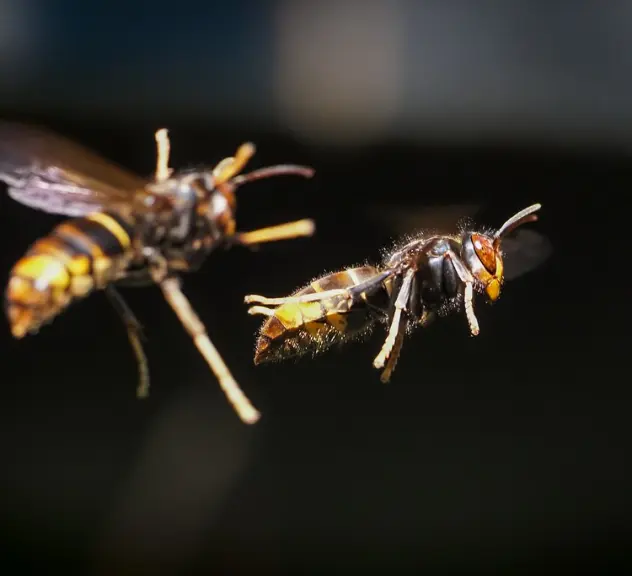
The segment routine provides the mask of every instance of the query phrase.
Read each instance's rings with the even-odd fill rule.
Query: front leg
[[[458,255],[452,251],[447,251],[444,258],[451,262],[459,278],[464,284],[464,303],[465,311],[470,331],[473,336],[479,335],[480,330],[478,321],[474,312],[473,303],[473,287],[475,280],[471,273],[467,268]]]
[[[244,245],[242,246],[257,247],[261,243],[281,241],[301,237],[307,237],[312,236],[315,230],[315,225],[312,219],[305,219],[246,232],[237,232],[227,241],[230,243]]]

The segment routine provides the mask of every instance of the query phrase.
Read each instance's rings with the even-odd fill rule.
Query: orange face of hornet
[[[488,297],[492,302],[497,300],[500,294],[503,278],[504,269],[502,257],[499,248],[491,237],[478,233],[472,233],[463,244],[463,256],[475,278],[481,283]]]

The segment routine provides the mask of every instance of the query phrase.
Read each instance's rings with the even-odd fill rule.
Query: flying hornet
[[[505,277],[502,244],[504,238],[522,224],[535,221],[541,204],[534,204],[512,216],[495,232],[479,231],[464,223],[459,234],[435,234],[423,233],[387,252],[381,265],[375,266],[367,264],[324,275],[288,297],[270,298],[258,295],[246,295],[245,302],[253,305],[248,310],[249,314],[267,316],[256,339],[254,360],[256,364],[323,352],[335,344],[342,344],[368,334],[376,324],[383,323],[387,328],[387,336],[372,365],[381,372],[382,383],[389,381],[397,363],[405,336],[415,328],[428,326],[435,318],[463,308],[471,335],[479,335],[479,324],[474,311],[474,292],[484,293],[491,302],[498,300]],[[527,265],[532,267],[533,259]]]
[[[242,420],[247,423],[255,423],[260,415],[242,391],[207,334],[204,326],[180,288],[179,274],[198,270],[211,251],[220,246],[253,246],[260,243],[313,235],[314,223],[307,219],[246,232],[235,231],[236,191],[241,185],[272,176],[292,174],[308,178],[314,174],[312,168],[294,165],[276,165],[240,174],[256,150],[251,142],[240,145],[234,157],[225,158],[212,169],[189,170],[176,173],[169,167],[170,143],[166,128],[156,131],[157,159],[155,174],[152,178],[141,178],[117,166],[81,145],[44,129],[19,124],[1,123],[0,128],[0,177],[8,186],[8,195],[18,202],[35,209],[69,217],[53,229],[49,235],[36,241],[12,269],[5,295],[5,307],[13,336],[18,339],[34,333],[61,313],[73,302],[98,290],[103,290],[123,321],[138,364],[139,378],[138,397],[147,396],[149,387],[149,373],[143,348],[141,326],[117,289],[121,285],[145,285],[156,283],[217,378],[222,389]]]

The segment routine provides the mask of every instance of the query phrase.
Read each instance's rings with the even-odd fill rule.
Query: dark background
[[[573,10],[487,2],[484,9],[447,9],[439,3],[326,2],[318,10],[306,4],[234,2],[224,8],[110,3],[106,12],[79,2],[3,2],[3,20],[19,22],[3,30],[2,118],[41,123],[78,140],[134,171],[150,175],[154,166],[153,131],[166,125],[172,138],[172,167],[213,164],[250,139],[259,146],[252,167],[281,162],[306,163],[318,170],[314,180],[282,179],[254,184],[238,192],[240,230],[312,216],[319,226],[315,238],[213,254],[202,271],[185,279],[184,287],[224,358],[264,418],[251,428],[241,424],[156,287],[123,292],[146,329],[152,388],[148,401],[135,400],[136,367],[122,324],[101,294],[79,303],[36,336],[13,342],[6,327],[0,334],[3,399],[0,408],[2,557],[7,569],[62,567],[82,574],[277,573],[404,573],[486,569],[509,573],[561,566],[606,567],[626,559],[630,545],[629,407],[626,376],[615,350],[614,313],[626,308],[627,285],[620,274],[608,222],[632,185],[629,60],[632,50],[621,32],[632,19],[622,4],[576,3]],[[535,271],[508,284],[497,305],[476,304],[482,334],[469,339],[464,315],[455,315],[408,339],[391,384],[383,385],[371,364],[384,334],[314,359],[254,368],[251,356],[259,320],[246,315],[244,294],[284,295],[321,273],[378,257],[400,229],[381,215],[387,207],[432,220],[438,208],[461,203],[481,206],[476,221],[493,226],[534,201],[544,204],[536,229],[549,236],[554,255]],[[57,219],[19,205],[1,196],[0,269],[5,276],[34,239],[48,232]],[[285,34],[315,45],[283,50]]]

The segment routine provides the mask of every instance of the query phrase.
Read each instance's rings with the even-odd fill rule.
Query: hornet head
[[[501,247],[502,237],[524,223],[536,221],[538,216],[534,214],[541,208],[541,204],[535,204],[522,210],[507,220],[496,233],[492,235],[468,231],[464,233],[461,256],[474,276],[483,287],[488,297],[492,302],[498,299],[504,278],[504,270]]]

